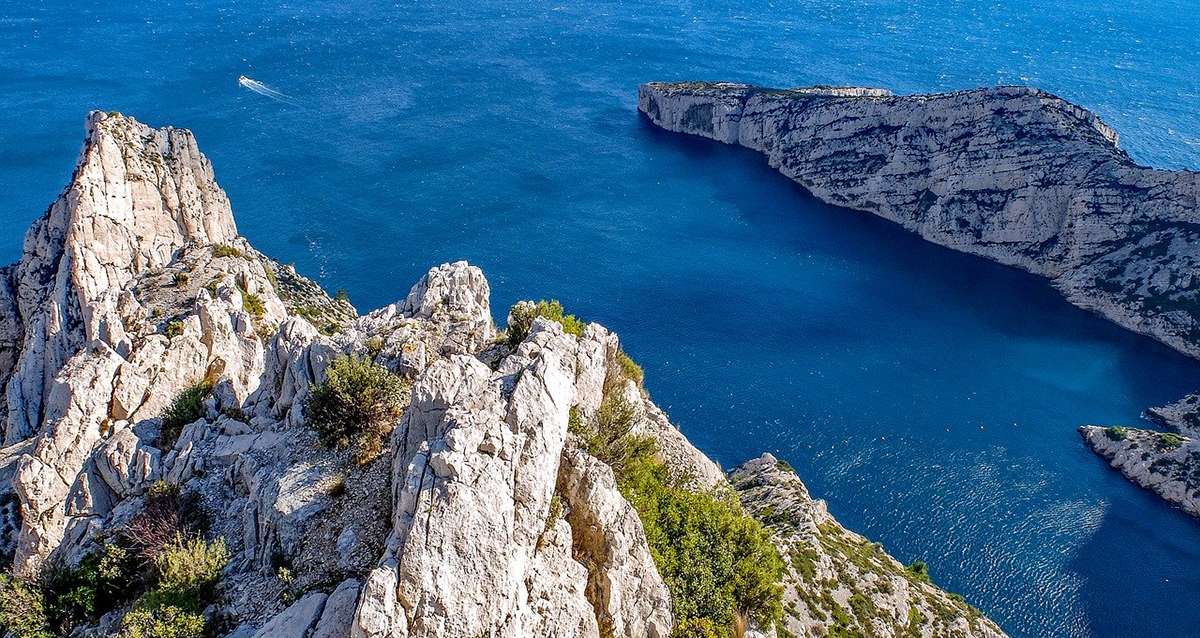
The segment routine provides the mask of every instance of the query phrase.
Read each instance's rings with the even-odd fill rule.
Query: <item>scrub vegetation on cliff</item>
[[[626,353],[618,351],[600,408],[589,420],[572,411],[569,428],[588,452],[612,468],[622,495],[633,505],[643,525],[653,559],[671,594],[676,625],[675,638],[726,638],[742,636],[750,621],[762,627],[771,627],[782,619],[782,579],[784,564],[771,539],[770,532],[741,508],[733,492],[724,487],[701,491],[672,476],[666,464],[658,457],[655,437],[635,433],[636,410],[619,390],[626,379],[641,384],[641,369]]]

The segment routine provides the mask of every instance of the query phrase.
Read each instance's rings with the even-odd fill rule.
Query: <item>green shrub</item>
[[[180,287],[186,285],[189,281],[189,276],[185,273],[181,272],[177,272],[174,276],[173,281],[175,286]]]
[[[257,295],[253,293],[243,291],[242,295],[243,309],[257,319],[261,319],[265,313],[265,306],[261,298]]]
[[[97,550],[87,555],[74,567],[56,569],[48,575],[44,591],[50,625],[62,633],[69,633],[72,628],[88,624],[132,598],[130,585],[138,579],[137,563],[133,554],[123,547],[107,541]]]
[[[182,320],[178,319],[173,319],[168,321],[164,329],[164,334],[169,338],[173,338],[182,334],[184,329],[184,324]]]
[[[572,409],[568,427],[579,436],[585,450],[612,466],[621,492],[637,511],[642,522],[654,560],[671,593],[677,624],[675,638],[731,638],[750,619],[765,627],[781,621],[784,564],[767,531],[759,522],[747,515],[731,495],[692,491],[672,483],[667,466],[655,456],[655,439],[632,434],[636,413],[619,394],[608,394],[593,419],[585,419]]]
[[[203,638],[205,634],[205,622],[202,613],[186,611],[176,606],[168,605],[151,608],[138,607],[130,611],[123,620],[123,628],[118,638]]]
[[[918,560],[906,566],[905,570],[911,578],[917,581],[927,583],[931,582],[928,565],[924,561]]]
[[[730,637],[750,619],[765,628],[782,620],[782,587],[779,583],[784,573],[784,564],[766,529],[757,521],[745,514],[732,496],[690,491],[670,484],[666,466],[657,460],[645,459],[631,465],[620,482],[621,491],[638,512],[643,524],[654,560],[670,591],[678,626],[687,635]],[[703,630],[712,633],[694,633]]]
[[[1128,432],[1126,427],[1119,426],[1105,427],[1104,433],[1110,440],[1117,441],[1122,441],[1127,438]]]
[[[9,631],[15,638],[52,638],[53,634],[48,619],[42,594],[38,588],[6,574],[0,573],[0,636]]]
[[[567,429],[579,436],[582,447],[591,454],[611,467],[617,476],[623,476],[632,463],[651,458],[656,450],[656,441],[652,436],[631,434],[636,422],[637,411],[619,394],[611,394],[605,398],[595,416],[583,420],[573,408]]]
[[[206,542],[200,538],[178,535],[153,559],[156,585],[136,602],[133,610],[126,614],[120,636],[124,638],[201,638],[206,632],[202,610],[216,598],[216,586],[230,557],[223,540]]]
[[[235,257],[239,258],[243,257],[243,253],[235,247],[223,244],[215,244],[213,247],[213,252],[214,256],[219,258],[226,257]]]
[[[363,358],[351,356],[341,356],[332,361],[326,371],[326,380],[312,389],[305,405],[305,422],[317,431],[323,443],[335,447],[352,447],[356,461],[361,464],[371,461],[382,451],[386,438],[403,412],[407,388],[405,382],[386,368]]]
[[[229,559],[229,554],[222,538],[210,543],[198,537],[187,537],[179,533],[172,543],[163,549],[154,560],[157,577],[156,590],[194,602],[199,607],[208,602],[211,593]]]
[[[159,439],[159,447],[165,450],[173,447],[182,431],[183,427],[205,416],[204,402],[212,391],[212,384],[206,381],[201,381],[186,388],[178,394],[164,413],[162,417],[161,433]]]
[[[1178,434],[1169,432],[1163,432],[1158,434],[1157,439],[1157,447],[1161,450],[1173,450],[1181,446],[1187,440]]]
[[[790,473],[796,474],[794,467],[789,463],[782,459],[777,459],[776,466],[779,470]]]
[[[586,324],[573,315],[566,315],[561,303],[556,300],[541,300],[535,303],[527,301],[519,302],[510,308],[507,327],[507,340],[509,345],[514,347],[522,342],[527,336],[534,320],[539,317],[554,321],[562,325],[564,332],[577,336],[581,336]]]
[[[349,303],[349,299],[348,292],[344,289],[338,289],[335,294],[335,300],[339,302],[345,303]]]
[[[629,355],[622,350],[618,350],[616,358],[617,363],[624,378],[633,380],[639,387],[643,386],[644,378],[644,371]]]

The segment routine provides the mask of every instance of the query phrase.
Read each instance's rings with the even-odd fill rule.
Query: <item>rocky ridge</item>
[[[492,317],[487,279],[466,261],[432,267],[402,300],[365,315],[257,251],[238,235],[228,201],[189,131],[150,128],[120,114],[92,113],[78,166],[67,189],[27,233],[24,256],[0,275],[0,379],[6,386],[0,468],[0,565],[23,579],[79,563],[149,508],[158,485],[176,486],[208,514],[208,537],[228,548],[229,562],[220,575],[220,598],[204,614],[219,634],[239,637],[354,638],[412,636],[670,636],[675,629],[671,591],[660,575],[638,513],[621,493],[612,469],[581,447],[569,422],[598,412],[605,397],[617,392],[633,410],[633,434],[652,438],[668,467],[696,490],[727,490],[731,480],[676,429],[632,378],[613,383],[621,354],[618,337],[596,323],[569,334],[559,322],[537,318],[519,344],[500,339]],[[1001,636],[1001,631],[960,600],[910,578],[879,548],[865,562],[856,556],[865,541],[840,527],[794,476],[775,473],[770,460],[748,465],[731,477],[749,510],[776,530],[776,544],[791,558],[784,635],[824,635],[844,625],[867,636]],[[348,354],[370,360],[406,380],[406,404],[380,455],[364,463],[353,462],[349,451],[326,447],[305,421],[305,404],[336,358]],[[198,415],[171,439],[163,415],[174,399],[200,383],[207,389]],[[71,635],[117,635],[130,608],[125,604]],[[749,627],[747,635],[775,635],[776,627]]]
[[[843,87],[768,89],[740,83],[646,83],[639,88],[639,110],[653,123],[665,129],[739,145],[764,153],[771,165],[827,203],[879,215],[935,243],[1048,277],[1071,303],[1096,312],[1126,328],[1154,338],[1192,357],[1200,354],[1200,173],[1139,167],[1119,147],[1119,135],[1089,111],[1035,88],[1007,86],[931,95],[895,96],[884,90]],[[1159,434],[1134,431],[1119,443],[1083,427],[1084,440],[1131,479],[1194,514],[1195,487],[1182,478],[1200,474],[1200,460],[1183,449],[1163,452],[1143,444]],[[1200,430],[1199,397],[1193,395],[1171,406],[1148,410],[1149,417],[1191,436]]]

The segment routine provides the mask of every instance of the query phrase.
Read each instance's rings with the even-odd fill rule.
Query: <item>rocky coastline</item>
[[[727,474],[688,441],[653,402],[615,334],[545,303],[515,305],[502,332],[493,320],[488,280],[465,261],[432,267],[398,302],[366,314],[256,250],[237,232],[229,202],[189,131],[152,128],[121,114],[95,112],[88,116],[84,146],[70,184],[27,233],[22,259],[0,272],[0,382],[5,386],[0,464],[0,631],[7,636],[199,636],[337,638],[524,636],[805,636],[828,635],[1001,637],[1004,632],[965,601],[932,585],[923,566],[904,567],[878,546],[841,527],[786,466],[767,455]],[[758,615],[728,609],[733,625],[712,624],[682,591],[677,569],[663,562],[663,523],[648,517],[650,487],[663,506],[692,497],[749,538],[769,539],[764,562],[780,561],[776,580],[751,593],[772,602]]]
[[[763,153],[771,165],[824,202],[886,218],[932,242],[1047,277],[1069,302],[1200,359],[1200,173],[1137,166],[1119,146],[1119,135],[1088,110],[1031,87],[1003,86],[940,94],[896,96],[883,89],[828,87],[775,89],[720,82],[654,83],[639,86],[639,110],[649,121],[664,129],[743,146]],[[1167,449],[1149,443],[1160,440],[1160,433],[1126,427],[1129,437],[1114,441],[1103,428],[1081,427],[1084,442],[1130,479],[1195,515],[1200,458],[1191,453],[1191,439],[1200,429],[1200,397],[1192,395],[1175,404],[1146,411],[1150,418],[1184,435],[1188,444]]]

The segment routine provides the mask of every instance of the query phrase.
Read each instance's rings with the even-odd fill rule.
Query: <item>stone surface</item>
[[[1080,427],[1080,432],[1088,446],[1134,483],[1155,493],[1193,516],[1200,516],[1200,441],[1193,435],[1184,436],[1136,428],[1107,428],[1095,426]]]

